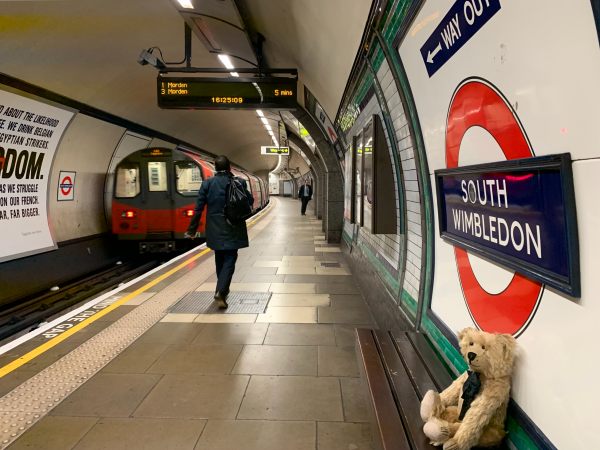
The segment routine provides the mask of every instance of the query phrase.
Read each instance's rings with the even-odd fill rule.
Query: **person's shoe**
[[[226,296],[223,296],[220,292],[216,292],[214,296],[214,298],[217,303],[219,309],[227,309],[228,307],[228,305],[226,301]]]

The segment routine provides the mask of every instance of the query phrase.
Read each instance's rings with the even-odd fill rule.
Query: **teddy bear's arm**
[[[457,406],[462,387],[468,376],[468,372],[465,372],[453,382],[450,386],[440,393],[440,398],[442,403],[444,407],[451,406]]]
[[[487,426],[494,415],[501,406],[508,398],[510,390],[510,385],[504,381],[489,381],[487,386],[483,387],[480,393],[471,405],[454,437],[458,445],[458,449],[469,449],[477,444],[485,427]]]

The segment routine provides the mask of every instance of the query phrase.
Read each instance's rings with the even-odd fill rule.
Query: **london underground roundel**
[[[446,168],[458,168],[461,143],[466,132],[472,127],[480,127],[488,131],[498,144],[507,160],[531,157],[535,155],[514,111],[498,90],[487,81],[477,78],[470,78],[461,83],[454,94],[449,107],[446,130]],[[475,275],[466,250],[455,246],[455,257],[462,290],[470,314],[478,327],[485,331],[518,335],[524,330],[535,314],[543,289],[543,285],[516,273],[506,288],[501,292],[493,294],[488,292],[483,288]]]

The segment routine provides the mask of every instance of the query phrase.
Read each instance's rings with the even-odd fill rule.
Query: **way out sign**
[[[289,147],[277,147],[265,146],[261,146],[261,154],[264,155],[289,155]]]
[[[501,9],[500,0],[458,0],[453,5],[420,50],[429,78],[438,70]]]
[[[57,195],[57,201],[70,201],[74,200],[74,194],[75,180],[76,172],[64,171],[60,171]]]

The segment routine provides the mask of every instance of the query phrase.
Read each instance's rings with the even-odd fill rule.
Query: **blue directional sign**
[[[500,0],[458,0],[453,5],[420,50],[424,62],[430,78],[438,70],[501,9]]]

